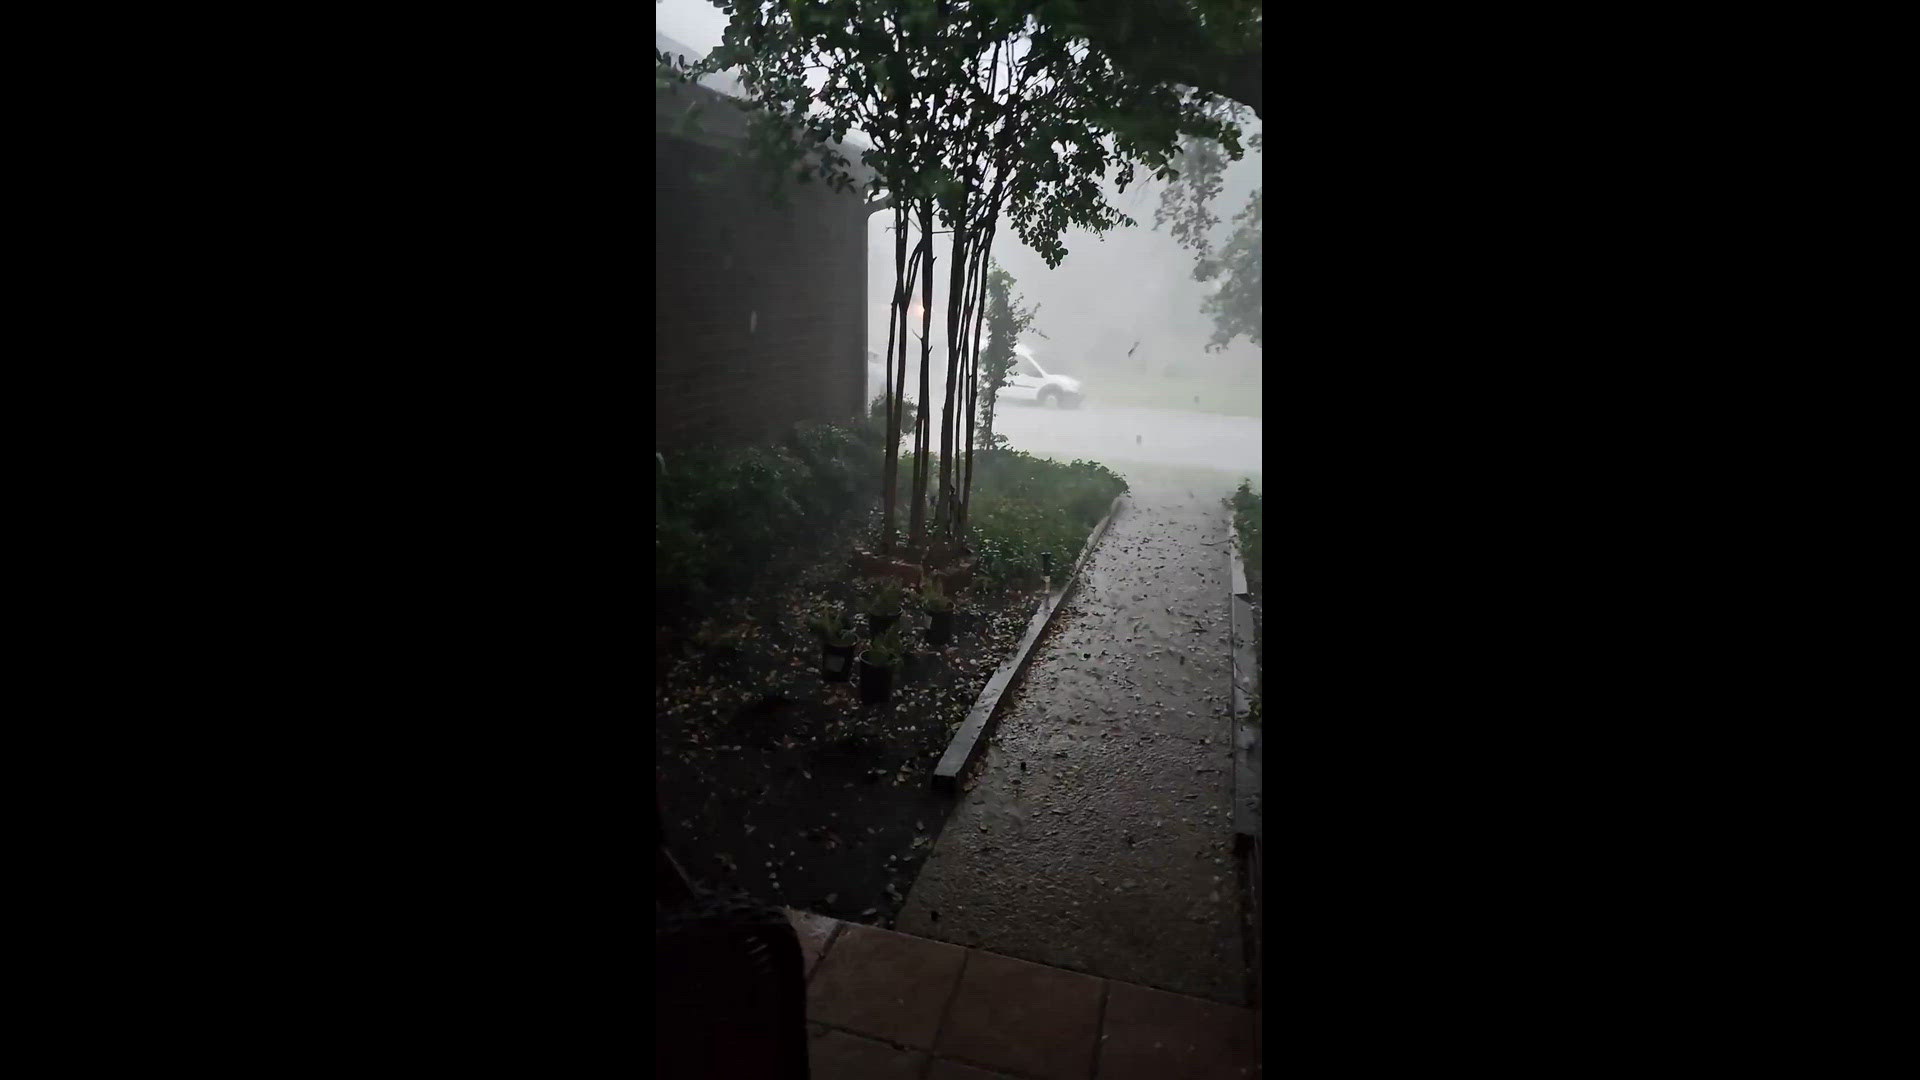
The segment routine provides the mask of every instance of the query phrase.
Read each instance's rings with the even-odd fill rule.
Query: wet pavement
[[[999,720],[975,788],[961,797],[895,923],[901,931],[1044,964],[1236,1005],[1248,1002],[1242,899],[1232,847],[1228,536],[1231,518],[1222,501],[1237,478],[1220,473],[1141,480],[1084,569],[1084,575]]]

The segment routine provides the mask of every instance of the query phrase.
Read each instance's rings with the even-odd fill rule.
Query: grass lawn
[[[1154,407],[1258,418],[1262,416],[1261,388],[1181,380],[1154,379],[1114,380],[1102,375],[1086,379],[1089,400],[1100,403],[1141,407]]]

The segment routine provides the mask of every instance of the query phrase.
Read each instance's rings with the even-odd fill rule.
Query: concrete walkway
[[[1232,519],[1220,501],[1232,490],[1232,477],[1220,475],[1136,483],[1129,504],[1117,517],[1000,719],[977,786],[956,806],[895,923],[900,931],[1043,964],[1235,1005],[1248,1001],[1242,898],[1232,851],[1228,537]]]

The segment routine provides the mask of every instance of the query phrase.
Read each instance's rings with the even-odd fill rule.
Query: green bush
[[[977,558],[976,580],[989,590],[1019,587],[1036,582],[1042,576],[1040,553],[1052,552],[1057,575],[1078,557],[1090,529],[1109,513],[1114,498],[1127,489],[1124,479],[1098,463],[1080,461],[1064,464],[1021,452],[991,451],[975,453],[973,505],[969,519]]]
[[[801,498],[812,498],[813,470],[784,448],[749,447],[740,449],[687,451],[672,456],[661,484],[661,505],[656,517],[656,591],[668,599],[697,600],[714,590],[735,590],[751,586],[756,573],[775,549],[792,542],[793,531],[804,517]]]
[[[1244,480],[1230,500],[1240,541],[1241,556],[1249,579],[1249,588],[1259,588],[1262,571],[1262,496],[1251,490],[1250,481]]]
[[[1038,581],[1043,574],[1040,553],[1052,552],[1055,568],[1068,567],[1079,554],[1089,529],[1060,507],[1048,507],[1029,500],[976,495],[970,521],[976,558],[975,581],[989,591],[1024,586]]]
[[[795,457],[809,469],[808,481],[795,494],[807,519],[818,523],[863,509],[878,495],[882,457],[880,449],[852,428],[820,423],[798,425],[790,441]]]
[[[660,600],[697,602],[712,595],[745,591],[769,558],[872,507],[879,496],[884,439],[876,436],[876,423],[885,419],[878,401],[865,420],[846,425],[810,424],[796,426],[786,446],[691,450],[665,456],[665,469],[657,467],[656,586]],[[1060,570],[1072,564],[1090,528],[1108,512],[1113,497],[1126,489],[1125,480],[1097,463],[1080,461],[1064,464],[1013,451],[987,450],[975,453],[969,540],[979,558],[975,577],[987,590],[1031,584],[1041,576],[1040,552],[1051,551]],[[902,530],[910,519],[912,454],[900,455],[897,523]]]
[[[881,616],[898,615],[902,612],[903,589],[898,581],[885,578],[879,578],[868,582],[864,590],[863,608],[868,614]]]
[[[711,590],[710,576],[715,569],[709,546],[683,517],[662,513],[656,517],[656,592],[671,600],[694,602],[704,599]]]
[[[1029,501],[1040,505],[1060,507],[1089,529],[1107,514],[1114,497],[1128,489],[1125,480],[1101,464],[1079,460],[1065,464],[1015,451],[975,451],[973,497],[977,504],[983,495]]]
[[[881,394],[873,398],[868,405],[866,416],[860,421],[857,431],[862,441],[872,444],[879,450],[884,451],[887,425],[886,418],[887,395]],[[916,412],[916,403],[907,400],[903,405],[900,433],[904,441],[910,439]]]
[[[974,581],[988,591],[1033,585],[1042,578],[1041,552],[1052,552],[1057,574],[1076,559],[1090,529],[1109,512],[1114,497],[1127,489],[1124,479],[1098,463],[1077,461],[1067,464],[1006,450],[975,450],[968,541],[977,558]],[[903,527],[910,517],[912,454],[901,455],[898,515]],[[937,457],[931,462],[931,475],[937,481],[939,465]]]

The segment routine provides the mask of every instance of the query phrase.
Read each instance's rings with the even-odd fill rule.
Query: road
[[[1008,436],[1015,449],[1067,460],[1075,458],[1098,461],[1126,474],[1122,463],[1183,470],[1208,469],[1260,480],[1262,427],[1260,418],[1103,403],[1096,397],[1076,409],[1057,409],[1003,397],[996,422],[999,432]],[[877,365],[869,368],[869,397],[880,394],[883,375]],[[910,387],[909,401],[918,396]]]
[[[1261,419],[1131,406],[1105,406],[1090,400],[1078,409],[1059,409],[1003,400],[996,422],[997,430],[1008,437],[1014,449],[1061,459],[1078,458],[1101,462],[1126,475],[1128,463],[1178,469],[1209,469],[1259,479],[1262,467],[1262,423]]]

